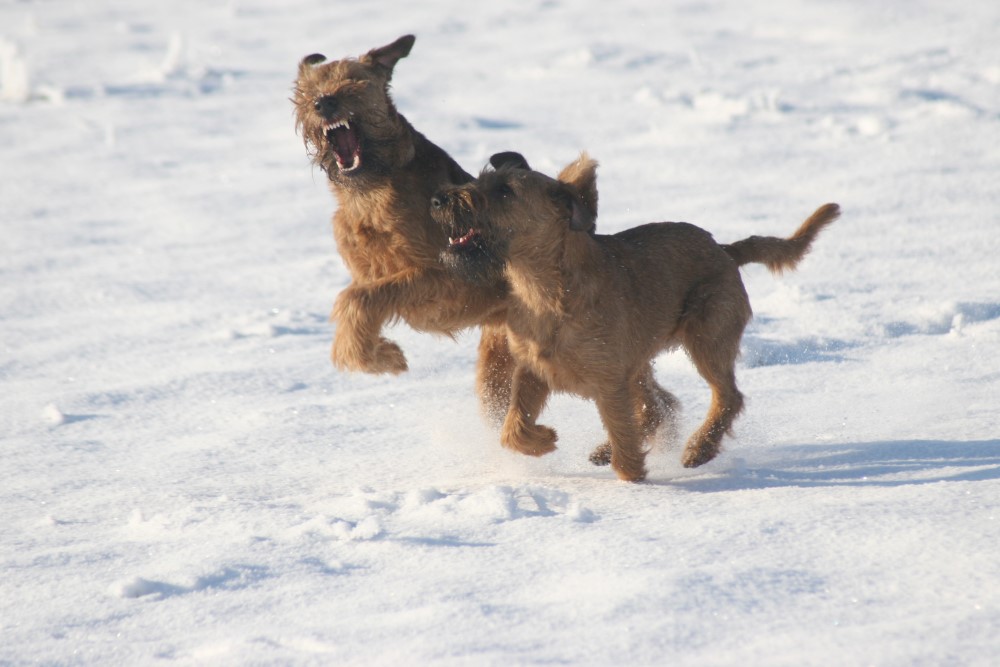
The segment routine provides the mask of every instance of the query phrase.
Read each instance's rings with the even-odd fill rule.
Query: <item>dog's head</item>
[[[313,159],[335,183],[347,186],[369,177],[383,175],[412,158],[413,144],[389,95],[389,85],[396,62],[409,54],[415,40],[413,35],[405,35],[389,45],[374,49],[359,57],[327,62],[325,56],[318,54],[309,55],[300,62],[292,100],[295,106],[296,124]]]
[[[537,263],[558,263],[569,235],[594,232],[597,212],[596,162],[584,154],[564,169],[556,180],[532,170],[523,156],[512,151],[491,156],[491,169],[484,170],[476,181],[439,192],[431,200],[431,213],[436,222],[444,227],[450,242],[442,257],[444,263],[468,278],[492,277],[514,258]]]

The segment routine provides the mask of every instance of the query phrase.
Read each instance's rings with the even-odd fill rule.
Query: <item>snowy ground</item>
[[[994,665],[1000,648],[1000,50],[1000,8],[995,2],[591,1],[364,3],[173,0],[157,3],[5,0],[0,12],[0,664],[699,665]],[[409,32],[419,37],[393,83],[398,106],[414,124],[474,172],[495,151],[514,148],[550,174],[585,148],[600,160],[601,230],[666,219],[695,221],[728,242],[754,233],[787,234],[819,204],[837,200],[845,216],[822,236],[799,272],[776,280],[758,266],[744,272],[757,317],[746,334],[739,379],[749,405],[723,455],[701,470],[683,470],[677,448],[656,455],[648,484],[623,484],[585,459],[603,434],[592,404],[558,396],[544,416],[561,433],[559,452],[537,461],[503,451],[479,418],[472,391],[476,333],[452,341],[394,328],[413,370],[398,379],[340,374],[328,362],[330,304],[348,278],[329,233],[333,200],[294,133],[289,98],[297,61],[306,54],[355,55]],[[685,404],[684,431],[693,430],[707,406],[708,391],[683,354],[660,358],[657,375]]]

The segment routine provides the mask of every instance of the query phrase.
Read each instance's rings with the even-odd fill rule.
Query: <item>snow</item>
[[[742,2],[719,0],[685,2],[323,3],[246,1],[0,3],[0,573],[0,664],[688,665],[993,665],[1000,650],[1000,212],[1000,9],[995,2]],[[335,203],[295,135],[289,95],[298,60],[306,54],[356,55],[411,31],[419,40],[395,72],[394,95],[404,115],[473,172],[496,150],[519,149],[538,169],[552,174],[584,149],[600,161],[601,230],[614,231],[652,220],[689,220],[728,242],[752,234],[787,234],[824,201],[840,202],[844,217],[823,233],[798,272],[775,279],[759,266],[743,271],[756,316],[746,334],[738,377],[749,404],[722,456],[700,470],[682,469],[677,446],[651,456],[649,482],[625,485],[586,459],[603,434],[593,404],[556,396],[543,418],[560,432],[559,451],[538,461],[502,450],[480,418],[473,392],[476,332],[452,341],[396,326],[389,333],[406,351],[412,371],[398,378],[340,374],[329,364],[329,305],[348,280],[328,228]],[[683,433],[691,433],[707,409],[708,391],[682,353],[660,357],[656,375],[684,402]]]

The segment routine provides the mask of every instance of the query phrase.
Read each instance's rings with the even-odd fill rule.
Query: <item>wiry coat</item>
[[[450,335],[466,327],[485,325],[480,349],[479,390],[486,409],[493,412],[505,412],[509,389],[510,361],[502,329],[497,327],[507,287],[501,277],[489,284],[460,281],[445,270],[439,257],[449,243],[445,233],[429,216],[429,199],[440,187],[473,180],[446,152],[423,136],[398,112],[388,92],[395,63],[409,53],[415,38],[407,35],[385,47],[375,49],[357,59],[326,62],[322,55],[310,55],[301,62],[294,92],[297,126],[316,164],[328,175],[330,186],[339,204],[332,223],[337,247],[352,276],[352,283],[338,295],[332,317],[338,323],[331,358],[338,367],[376,373],[406,371],[406,360],[398,345],[380,336],[383,325],[399,317],[417,330]]]
[[[483,173],[477,181],[437,195],[435,217],[455,234],[470,234],[469,228],[482,237],[480,246],[497,249],[487,260],[502,265],[511,287],[506,320],[511,351],[516,361],[511,407],[500,435],[505,446],[538,456],[554,449],[555,432],[534,423],[551,389],[594,399],[609,435],[610,447],[595,452],[592,461],[611,464],[621,479],[638,480],[645,478],[643,441],[650,434],[641,417],[651,409],[650,394],[670,396],[653,382],[652,361],[663,350],[682,345],[712,389],[712,404],[703,426],[688,440],[683,459],[685,466],[698,466],[712,459],[744,403],[736,384],[734,366],[742,333],[752,313],[738,268],[742,263],[767,261],[773,269],[793,268],[806,252],[819,230],[838,217],[839,208],[832,203],[817,210],[792,238],[753,237],[729,246],[719,245],[708,232],[687,223],[650,223],[612,235],[593,234],[596,211],[596,163],[584,155],[564,170],[557,181],[529,169],[520,156],[502,161],[497,171]]]

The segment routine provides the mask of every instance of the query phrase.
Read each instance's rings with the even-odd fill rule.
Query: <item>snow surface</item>
[[[950,2],[771,0],[456,2],[6,1],[0,14],[0,664],[695,665],[995,665],[1000,648],[1000,53],[1000,6],[993,0]],[[749,404],[722,456],[701,470],[683,470],[677,446],[652,457],[649,483],[629,485],[588,464],[587,453],[604,435],[592,404],[557,396],[543,417],[560,432],[560,450],[538,461],[503,451],[480,418],[473,391],[476,332],[449,340],[394,327],[412,370],[397,379],[337,373],[329,363],[329,306],[348,279],[328,227],[334,201],[294,131],[289,95],[298,60],[306,54],[355,55],[409,32],[419,39],[393,81],[398,106],[416,126],[474,172],[497,150],[516,149],[549,174],[585,149],[600,161],[601,230],[614,231],[652,220],[689,220],[728,242],[752,234],[787,234],[820,204],[836,200],[845,210],[797,272],[776,280],[759,266],[743,273],[757,316],[745,335],[739,379]],[[657,377],[685,402],[683,431],[693,431],[707,407],[708,391],[682,353],[662,356]]]

